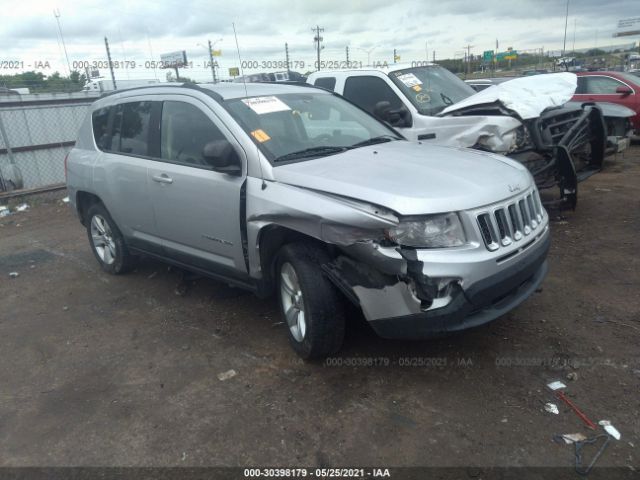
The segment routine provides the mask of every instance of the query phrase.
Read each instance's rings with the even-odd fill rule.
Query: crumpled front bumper
[[[369,322],[378,335],[385,338],[408,339],[427,338],[479,326],[494,320],[505,314],[519,305],[532,295],[542,282],[548,270],[546,258],[550,243],[549,235],[536,246],[536,251],[520,260],[503,271],[476,283],[464,291],[459,286],[453,296],[453,300],[445,307],[407,316],[374,320]]]
[[[370,324],[379,335],[386,338],[416,339],[437,336],[444,333],[462,330],[489,322],[503,315],[524,301],[536,290],[543,280],[547,271],[546,257],[550,246],[550,235],[547,226],[524,251],[498,265],[495,257],[477,252],[470,252],[468,257],[458,254],[454,256],[460,260],[457,264],[448,260],[439,264],[416,262],[424,267],[424,279],[429,280],[429,273],[436,278],[448,277],[460,278],[461,282],[452,284],[447,303],[435,309],[437,300],[426,309],[416,297],[415,292],[399,277],[407,277],[407,272],[398,271],[397,275],[389,274],[393,262],[389,259],[370,259],[388,272],[383,273],[358,261],[342,259],[333,264],[324,266],[325,273],[355,304],[361,307]],[[471,258],[479,258],[479,262],[469,262]]]

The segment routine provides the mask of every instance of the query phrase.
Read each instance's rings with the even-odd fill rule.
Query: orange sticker
[[[419,86],[421,85],[414,85],[412,88],[414,91],[419,92],[423,89]]]
[[[259,129],[252,131],[251,134],[255,139],[261,143],[263,143],[271,139],[271,137],[265,132],[261,129]]]

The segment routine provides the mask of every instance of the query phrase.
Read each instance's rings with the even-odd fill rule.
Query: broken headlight
[[[414,247],[433,248],[452,247],[464,245],[466,242],[466,237],[460,219],[456,213],[448,213],[428,216],[413,220],[405,220],[400,222],[398,226],[384,230],[386,238],[399,245]]]

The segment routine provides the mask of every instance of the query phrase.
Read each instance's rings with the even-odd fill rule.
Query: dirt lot
[[[0,219],[0,466],[129,465],[154,466],[248,465],[517,466],[573,466],[573,446],[553,443],[553,434],[580,432],[590,434],[575,414],[559,401],[560,415],[545,413],[543,403],[552,399],[543,386],[552,379],[564,379],[571,399],[595,421],[608,418],[622,432],[622,439],[609,445],[596,467],[619,466],[626,472],[640,468],[640,260],[640,149],[638,145],[581,185],[578,209],[554,220],[550,272],[540,291],[512,313],[487,326],[445,339],[417,342],[379,340],[359,316],[351,318],[346,345],[340,356],[325,363],[302,363],[291,350],[274,301],[261,301],[251,295],[203,278],[192,283],[185,296],[176,294],[180,273],[147,259],[131,274],[115,278],[102,272],[91,254],[85,232],[68,207],[58,201],[33,206],[29,211]],[[217,375],[232,368],[238,375],[221,382]],[[415,359],[415,366],[405,366],[406,359]],[[349,366],[370,362],[379,365]]]

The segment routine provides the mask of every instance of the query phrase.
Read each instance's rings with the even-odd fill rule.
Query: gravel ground
[[[559,416],[544,412],[543,403],[554,400],[544,387],[549,380],[562,379],[568,385],[567,394],[593,420],[609,419],[622,433],[621,441],[612,441],[593,471],[630,472],[640,470],[640,294],[640,146],[607,163],[605,170],[581,184],[577,211],[553,215],[550,272],[540,291],[508,315],[484,327],[442,339],[414,343],[378,339],[358,314],[351,314],[345,347],[339,356],[322,363],[304,363],[290,350],[275,300],[261,301],[252,295],[206,279],[190,281],[186,293],[179,296],[181,272],[147,259],[131,274],[114,278],[101,271],[91,253],[85,231],[68,207],[59,201],[33,202],[30,210],[0,219],[0,466],[204,466],[213,465],[330,466],[353,465],[487,467],[512,466],[573,467],[573,446],[553,443],[553,434],[574,433],[592,434],[567,406],[557,401]],[[220,373],[235,370],[233,377],[220,381]]]

